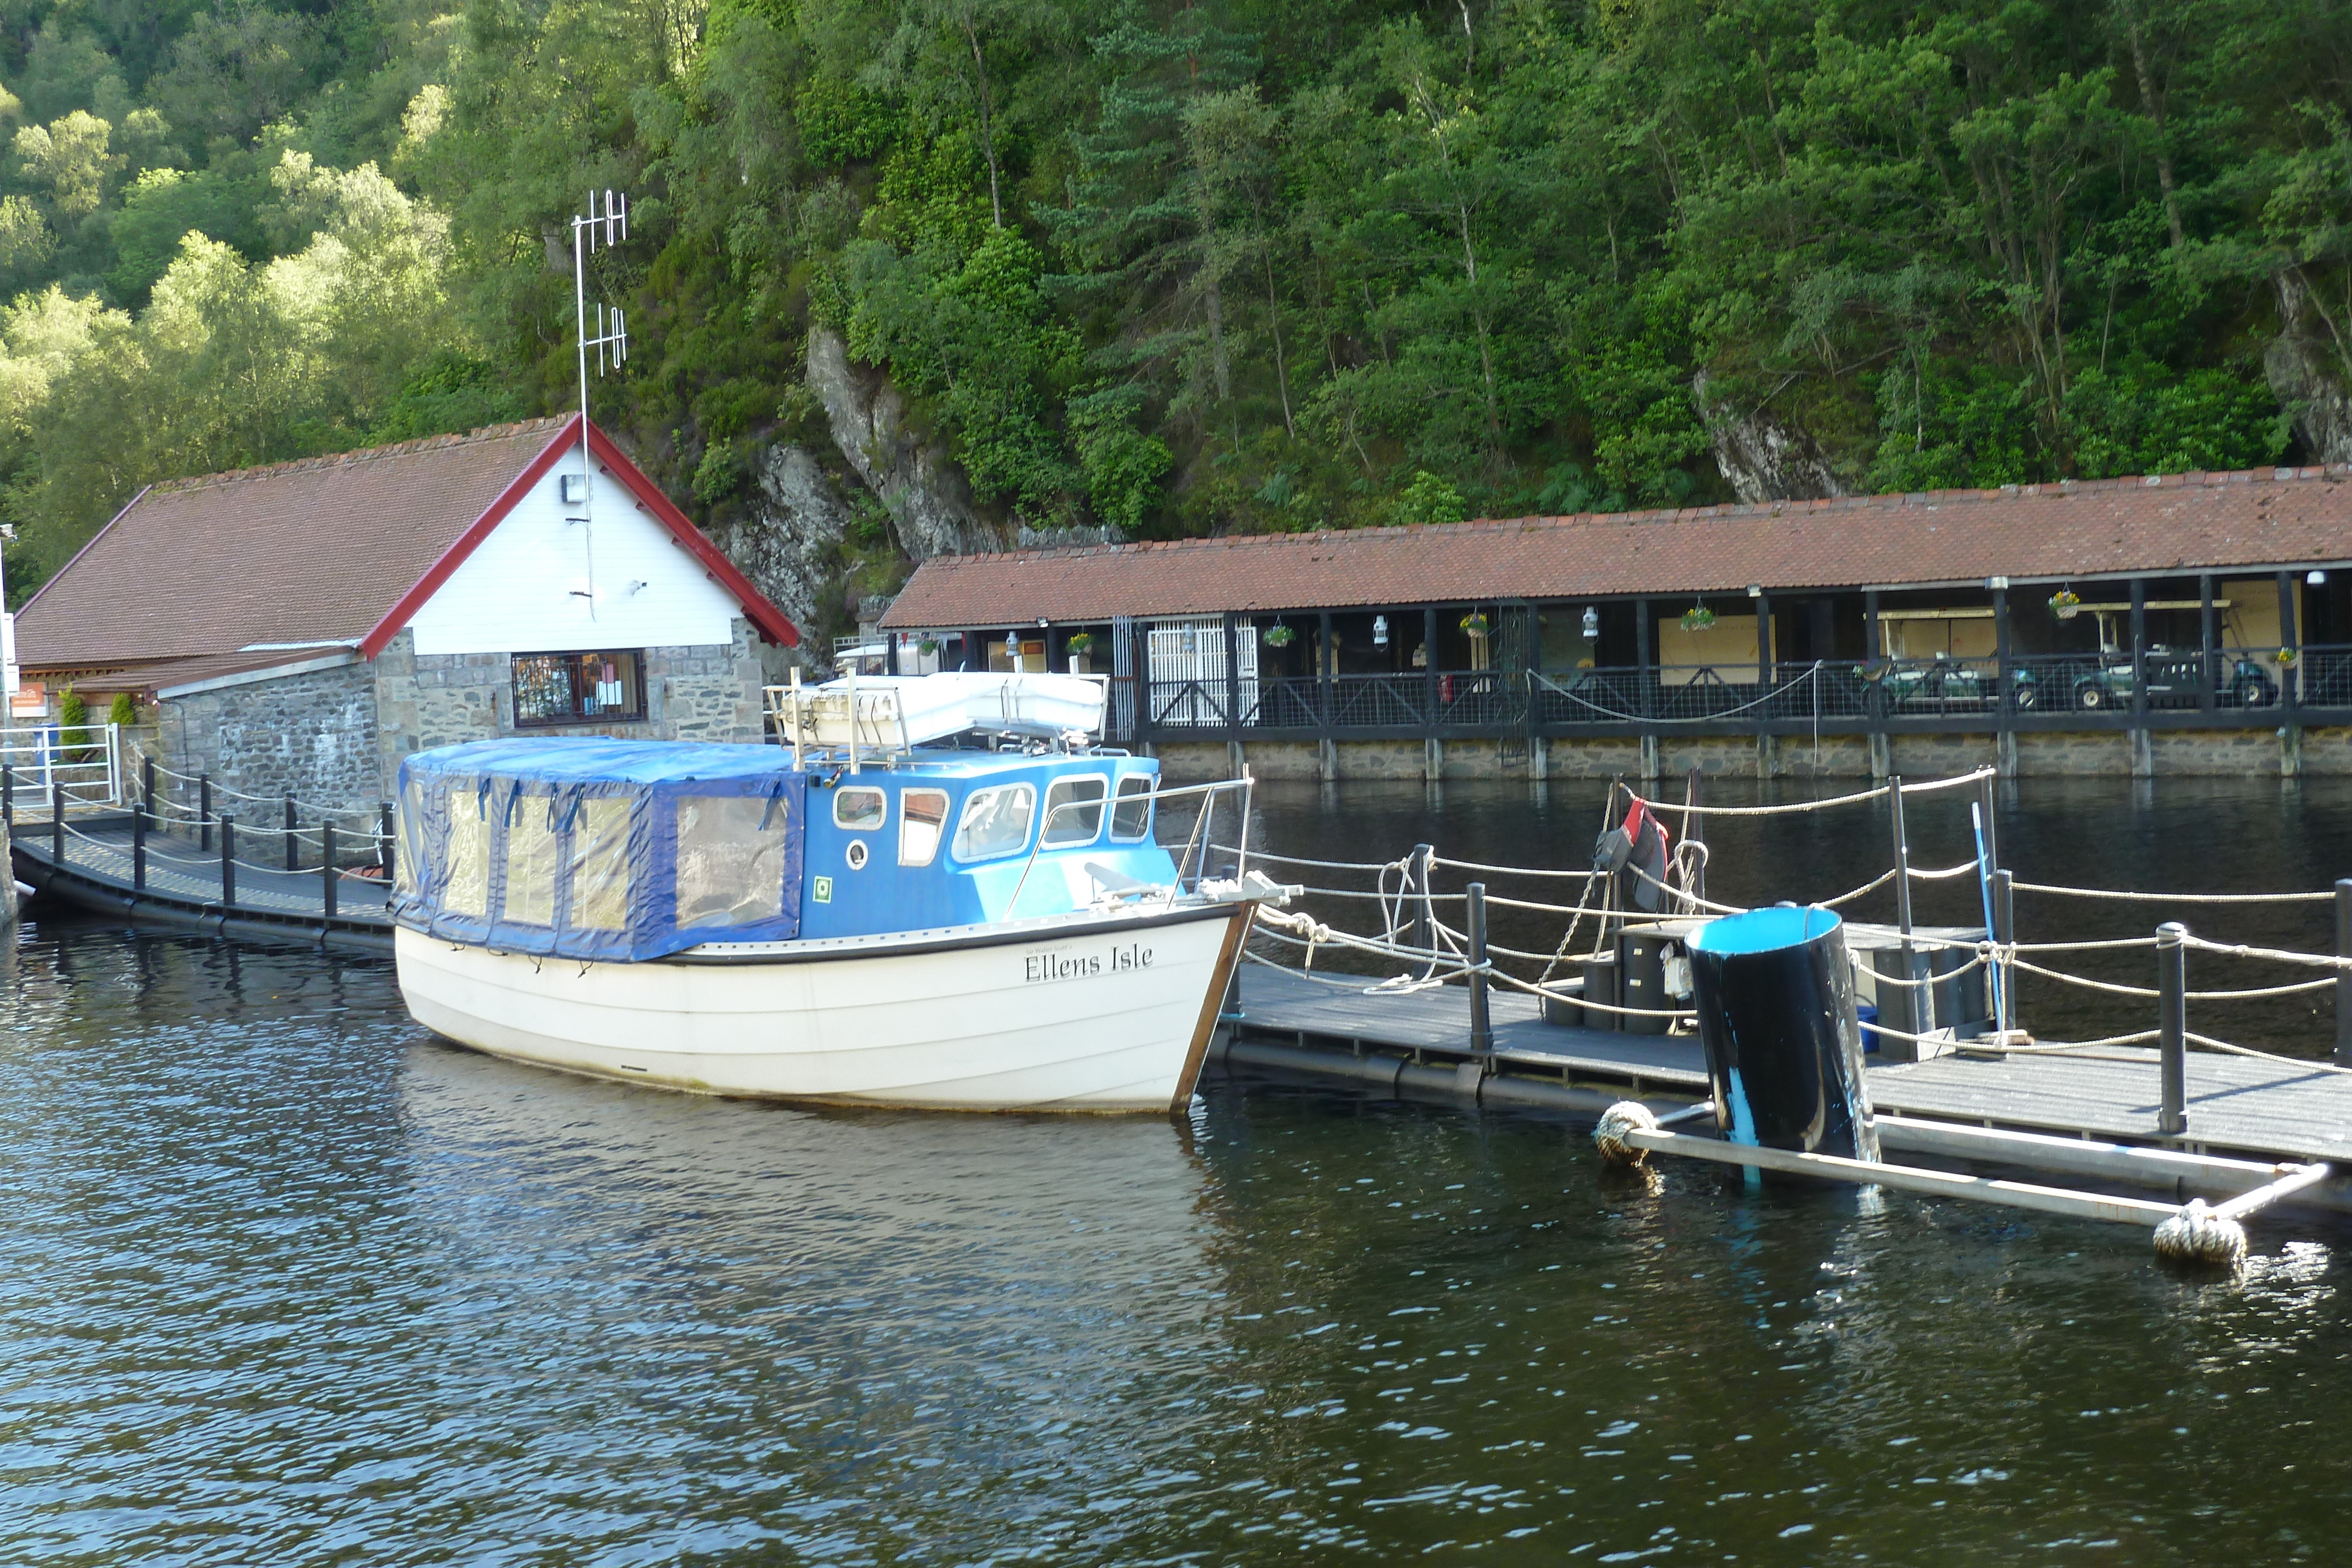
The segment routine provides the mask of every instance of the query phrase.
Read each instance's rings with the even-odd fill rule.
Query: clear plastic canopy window
[[[741,940],[791,940],[798,936],[806,778],[792,771],[789,755],[761,747],[641,745],[588,737],[482,741],[415,754],[403,764],[399,794],[401,864],[393,909],[402,925],[447,939],[522,953],[622,960],[657,957],[720,936]]]

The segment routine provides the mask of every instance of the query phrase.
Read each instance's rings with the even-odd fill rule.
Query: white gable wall
[[[589,526],[563,520],[584,508],[560,503],[560,475],[580,471],[576,446],[551,468],[426,602],[411,622],[416,654],[511,653],[729,643],[741,607],[616,477],[599,465],[593,474]]]

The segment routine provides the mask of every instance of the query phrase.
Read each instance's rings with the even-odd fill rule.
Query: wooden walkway
[[[2186,1136],[2168,1139],[2158,1133],[2158,1065],[2156,1051],[2108,1048],[2090,1056],[1949,1057],[1870,1066],[1868,1079],[1874,1106],[1881,1112],[1975,1124],[2279,1160],[2352,1161],[2352,1075],[2309,1066],[2190,1051],[2187,1062],[2189,1126]],[[1279,1042],[1285,1064],[1307,1069],[1326,1058],[1332,1076],[1361,1080],[1367,1075],[1352,1067],[1369,1053],[1402,1056],[1446,1071],[1468,1061],[1468,993],[1458,984],[1404,995],[1365,995],[1366,979],[1330,986],[1289,970],[1248,964],[1240,971],[1233,1026],[1238,1040]],[[1547,1079],[1560,1085],[1622,1084],[1625,1097],[1643,1098],[1654,1088],[1696,1101],[1707,1093],[1703,1052],[1695,1037],[1637,1035],[1544,1024],[1531,998],[1498,989],[1490,997],[1499,1099],[1518,1103],[1509,1081]]]
[[[233,897],[225,899],[217,847],[208,854],[193,840],[152,833],[148,836],[145,887],[136,885],[129,819],[117,813],[69,816],[63,862],[55,858],[49,822],[19,818],[11,825],[10,846],[14,873],[39,893],[96,913],[149,923],[276,942],[294,941],[371,953],[389,953],[393,928],[386,908],[388,891],[382,881],[343,873],[336,879],[336,915],[326,915],[324,874],[317,868],[293,872],[262,869],[249,858],[278,847],[278,834],[260,831],[240,835]]]

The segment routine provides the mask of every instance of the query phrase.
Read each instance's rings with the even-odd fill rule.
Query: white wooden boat
[[[1248,782],[1163,789],[1152,759],[1034,740],[1017,751],[825,745],[828,711],[843,737],[940,707],[936,691],[793,694],[803,721],[794,750],[584,739],[486,741],[418,754],[403,766],[400,881],[394,896],[399,978],[413,1015],[440,1035],[493,1054],[568,1071],[681,1090],[815,1102],[961,1110],[1170,1111],[1188,1103],[1256,903],[1285,893],[1240,863],[1223,880],[1203,875],[1212,811],[1230,799],[1246,829]],[[1160,810],[1173,800],[1196,808],[1178,853],[1157,842]]]

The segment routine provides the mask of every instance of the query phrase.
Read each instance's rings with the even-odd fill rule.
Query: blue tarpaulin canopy
[[[400,925],[440,937],[515,952],[611,960],[649,959],[715,940],[793,940],[799,933],[806,779],[777,747],[552,737],[470,742],[415,754],[400,768],[398,872],[392,909]]]

